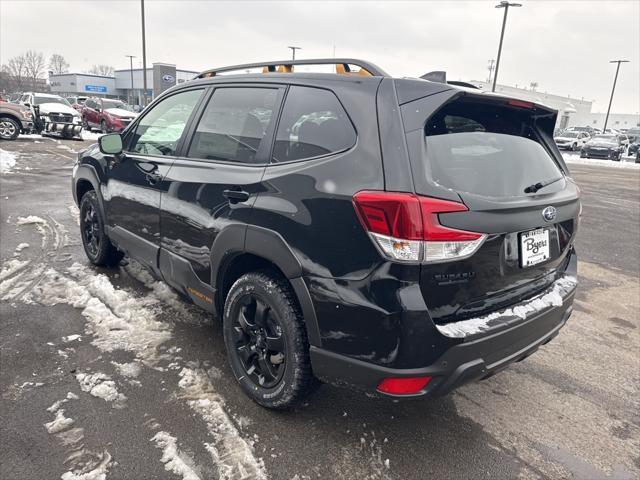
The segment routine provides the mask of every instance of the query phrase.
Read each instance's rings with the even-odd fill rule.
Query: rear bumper
[[[429,376],[433,378],[423,390],[414,396],[442,396],[469,382],[486,378],[501,370],[510,364],[524,359],[555,337],[571,315],[575,288],[563,298],[562,306],[555,306],[530,317],[523,321],[494,333],[490,332],[482,336],[471,337],[450,348],[431,365],[414,369],[393,369],[377,365],[316,347],[311,347],[310,353],[314,374],[319,378],[330,383],[372,392],[384,378],[395,377],[414,377]]]

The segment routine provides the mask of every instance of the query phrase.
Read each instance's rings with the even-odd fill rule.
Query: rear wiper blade
[[[535,183],[535,184],[529,186],[524,189],[524,193],[535,193],[541,189],[560,180],[564,178],[563,176],[552,179],[550,179]]]

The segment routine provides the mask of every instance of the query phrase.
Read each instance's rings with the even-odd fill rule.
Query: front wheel
[[[307,393],[314,382],[311,370],[308,344],[302,315],[290,287],[285,281],[267,272],[253,272],[244,275],[235,282],[228,293],[224,308],[223,324],[224,338],[230,366],[243,391],[253,400],[264,407],[275,409],[285,409],[296,405]]]
[[[104,227],[104,219],[102,216],[97,195],[94,190],[90,190],[82,198],[80,205],[80,224],[81,236],[85,252],[88,258],[94,265],[101,266],[116,266],[123,257],[123,253],[117,250],[106,235]]]
[[[574,151],[576,151],[578,147],[577,144],[578,143],[574,143],[572,146],[571,150]]]
[[[5,117],[0,118],[0,139],[5,140],[15,140],[18,136],[20,132],[20,126],[17,121],[11,118]]]
[[[101,124],[101,133],[105,134],[109,133],[109,131],[105,120],[102,120],[100,126]]]

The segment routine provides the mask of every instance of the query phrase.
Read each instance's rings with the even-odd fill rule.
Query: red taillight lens
[[[407,240],[420,240],[423,236],[420,206],[418,199],[415,195],[403,193],[368,191],[363,191],[355,194],[353,198],[354,205],[365,228],[370,232]]]
[[[375,191],[362,191],[354,195],[353,201],[356,212],[363,226],[369,233],[383,255],[393,260],[404,262],[439,262],[466,258],[475,252],[486,238],[484,234],[464,231],[442,226],[439,221],[438,214],[467,211],[466,206],[461,203],[406,193]]]
[[[506,103],[509,105],[518,107],[531,109],[535,108],[535,107],[534,103],[518,100],[510,100]]]
[[[380,382],[377,388],[379,392],[396,395],[409,395],[418,393],[426,387],[433,377],[409,377],[407,378],[386,378]]]

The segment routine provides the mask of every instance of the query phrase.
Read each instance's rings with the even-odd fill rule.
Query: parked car
[[[39,133],[53,133],[58,134],[66,138],[70,138],[80,135],[82,128],[80,114],[70,106],[67,100],[57,95],[43,93],[27,92],[22,95],[20,103],[31,110],[34,122],[34,129]]]
[[[73,108],[77,111],[81,113],[85,103],[88,97],[84,96],[78,96],[76,97],[68,97],[67,100]]]
[[[629,145],[627,154],[632,157],[637,154],[637,153],[640,148],[640,138],[636,138],[634,142]]]
[[[640,140],[640,127],[632,127],[627,130],[626,135],[628,136],[630,143],[633,143],[639,140]]]
[[[87,99],[82,110],[82,116],[84,128],[88,130],[95,128],[100,129],[101,132],[105,133],[122,131],[137,116],[132,107],[119,100],[96,98]]]
[[[117,265],[124,253],[137,260],[194,302],[220,318],[230,366],[244,393],[264,407],[287,408],[304,398],[317,379],[395,398],[442,395],[470,381],[489,377],[513,362],[523,360],[557,334],[570,316],[577,282],[575,242],[580,208],[579,190],[557,150],[548,148],[558,112],[541,105],[422,79],[393,78],[368,61],[334,60],[286,61],[289,71],[299,65],[334,64],[342,74],[285,73],[218,75],[225,72],[276,71],[282,62],[234,66],[206,72],[161,94],[123,133],[106,134],[81,154],[73,171],[72,192],[80,211],[80,232],[86,255],[94,265]]]
[[[31,111],[27,108],[21,105],[11,103],[2,101],[0,104],[0,139],[5,140],[15,140],[21,132],[26,133],[30,132],[33,128],[33,119]]]
[[[613,134],[599,134],[589,141],[582,147],[580,156],[583,158],[600,158],[614,160],[620,160],[620,159],[625,148],[622,143],[619,135]]]
[[[567,130],[554,137],[554,140],[558,148],[565,149],[569,149],[574,151],[580,149],[591,137],[587,132],[575,131],[571,131]]]
[[[592,136],[596,134],[601,132],[600,131],[594,127],[588,125],[586,126],[575,126],[569,127],[565,130],[569,131],[582,132],[588,133],[591,137]]]

